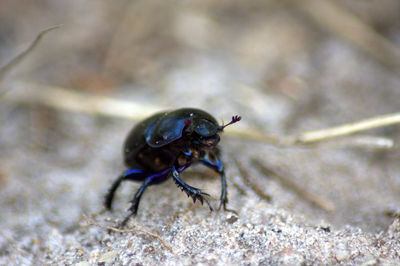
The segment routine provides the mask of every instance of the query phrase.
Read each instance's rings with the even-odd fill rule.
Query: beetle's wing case
[[[124,145],[124,156],[125,164],[130,167],[143,167],[145,163],[143,161],[139,162],[138,161],[137,155],[147,149],[146,146],[157,150],[162,147],[182,137],[185,126],[185,120],[189,119],[192,122],[193,130],[200,135],[205,136],[210,136],[216,133],[218,123],[213,116],[202,110],[193,108],[183,108],[177,110],[157,113],[136,125],[129,133]],[[147,156],[144,160],[148,160]],[[152,152],[155,156],[155,151]]]
[[[155,127],[152,130],[152,134],[148,134],[146,139],[149,146],[156,148],[164,146],[182,137],[183,132],[185,125],[185,120],[189,119],[192,121],[195,127],[194,130],[198,133],[205,136],[210,136],[216,133],[218,124],[214,117],[206,112],[199,109],[191,108],[184,108],[173,111],[167,112],[163,114],[161,119],[157,120]]]
[[[185,126],[185,118],[179,118],[173,115],[166,115],[156,125],[152,134],[147,135],[146,139],[149,146],[154,148],[158,148],[166,145],[182,137],[182,133]]]
[[[124,156],[125,164],[130,167],[135,167],[136,157],[139,151],[145,147],[147,143],[146,138],[147,137],[152,135],[155,127],[157,123],[163,116],[167,112],[160,112],[162,113],[157,113],[150,117],[144,120],[139,123],[134,127],[133,127],[125,141],[124,146],[123,154]]]

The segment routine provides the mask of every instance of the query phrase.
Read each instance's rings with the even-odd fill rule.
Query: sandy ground
[[[239,114],[244,118],[234,126],[246,131],[250,128],[279,135],[290,135],[334,126],[399,111],[400,87],[399,63],[400,19],[395,11],[400,9],[397,1],[339,2],[336,7],[316,6],[310,10],[311,0],[302,6],[289,1],[284,4],[273,1],[224,4],[212,1],[168,4],[163,1],[135,2],[123,1],[112,5],[106,1],[87,4],[75,1],[1,2],[0,10],[0,62],[6,62],[26,47],[42,29],[59,23],[65,26],[45,36],[39,46],[1,80],[0,114],[0,265],[193,265],[252,265],[265,264],[302,265],[315,264],[398,265],[400,260],[400,177],[399,126],[384,127],[312,146],[283,147],[229,136],[229,127],[220,144],[229,181],[229,207],[237,211],[238,215],[221,211],[210,212],[206,206],[194,205],[170,180],[158,186],[150,187],[143,196],[137,217],[131,219],[125,232],[113,230],[128,213],[129,201],[140,184],[126,183],[118,191],[113,212],[104,211],[103,198],[112,182],[124,168],[121,152],[123,140],[135,122],[116,114],[107,116],[68,111],[60,107],[70,99],[58,97],[54,107],[30,103],[31,96],[18,100],[15,95],[33,88],[36,95],[45,94],[45,87],[62,87],[90,98],[99,96],[159,108],[197,107],[207,110],[220,121],[228,121],[232,115]],[[214,173],[200,166],[195,166],[181,175],[188,183],[212,194],[211,204],[217,207],[221,182]],[[368,50],[358,40],[364,36],[362,27],[353,39],[348,27],[334,27],[350,15],[375,34]],[[377,147],[376,137],[394,140],[394,148]],[[256,167],[254,160],[280,174],[281,179]],[[335,10],[334,19],[326,15],[319,19],[312,14],[328,14],[325,10]],[[254,187],[272,197],[271,203],[262,197]],[[88,102],[74,99],[76,106],[88,106]],[[246,174],[252,184],[242,178]]]

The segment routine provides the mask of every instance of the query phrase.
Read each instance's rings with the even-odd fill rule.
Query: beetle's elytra
[[[223,206],[224,210],[228,210],[226,206],[227,202],[227,186],[223,163],[219,158],[219,150],[218,145],[220,138],[218,134],[227,126],[240,120],[241,116],[233,116],[231,122],[225,125],[219,125],[214,117],[202,110],[191,108],[182,108],[177,110],[158,113],[137,124],[130,132],[124,143],[123,156],[127,168],[112,185],[105,199],[105,205],[107,209],[111,209],[114,195],[116,190],[123,181],[139,181],[143,182],[131,201],[130,213],[122,223],[122,227],[126,224],[130,217],[137,214],[140,199],[147,187],[164,182],[171,176],[179,188],[192,198],[195,203],[198,199],[201,203],[206,202],[212,212],[213,209],[207,199],[208,194],[199,189],[186,184],[178,175],[192,164],[198,162],[220,173],[222,185],[219,209]]]

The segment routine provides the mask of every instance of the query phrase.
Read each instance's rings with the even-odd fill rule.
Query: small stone
[[[239,218],[237,216],[233,215],[232,215],[225,220],[230,224],[232,224],[236,222]]]
[[[117,256],[118,252],[119,251],[116,250],[112,251],[102,254],[98,260],[98,262],[102,263],[100,262],[108,263],[112,262],[116,256]]]
[[[76,262],[75,266],[89,266],[92,265],[88,262],[86,261],[82,261],[77,263]]]
[[[378,261],[376,259],[372,259],[372,260],[367,261],[362,264],[361,266],[367,266],[378,265]]]
[[[347,250],[339,248],[335,250],[335,256],[338,261],[340,261],[348,259],[350,256],[349,252]]]

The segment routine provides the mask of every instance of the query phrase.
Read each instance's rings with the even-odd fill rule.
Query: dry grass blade
[[[400,113],[390,114],[371,118],[356,122],[325,129],[305,132],[294,136],[276,136],[255,130],[251,129],[232,128],[227,131],[225,135],[246,139],[263,142],[271,143],[284,146],[301,145],[309,144],[334,138],[336,137],[349,135],[355,133],[400,123]],[[364,136],[365,141],[362,141],[358,143],[353,143],[353,146],[361,146],[375,147],[383,149],[390,149],[394,147],[394,140],[383,137]]]
[[[224,132],[224,136],[226,135],[227,136],[234,137],[242,139],[247,139],[260,142],[272,143],[278,145],[283,145],[283,143],[287,142],[286,137],[278,136],[270,134],[254,129],[243,129],[243,128],[239,126],[237,127],[232,127],[225,131]]]
[[[59,109],[96,115],[124,118],[136,121],[147,117],[159,111],[169,109],[159,106],[153,106],[146,104],[127,101],[87,94],[63,88],[46,86],[21,82],[17,82],[12,85],[12,90],[0,99],[17,104],[37,104]],[[232,127],[226,130],[225,135],[238,138],[276,144],[286,146],[310,144],[317,142],[368,130],[400,123],[400,113],[393,113],[339,126],[321,130],[310,131],[293,136],[279,136],[273,135],[250,128]],[[387,148],[393,148],[393,142],[390,138],[374,137],[374,141],[369,141],[368,147]]]
[[[335,207],[334,203],[329,200],[318,195],[312,193],[299,186],[295,183],[281,174],[276,171],[272,170],[272,168],[265,166],[265,163],[261,163],[258,159],[252,158],[251,162],[264,174],[274,178],[278,181],[283,185],[295,192],[296,194],[324,210],[329,212],[334,211]]]
[[[63,25],[57,25],[52,27],[51,27],[44,30],[40,32],[34,40],[29,46],[28,48],[9,61],[5,66],[0,67],[0,80],[2,79],[5,74],[21,61],[38,45],[40,41],[43,37],[45,35],[49,32],[59,28]]]
[[[261,198],[267,201],[267,202],[271,202],[272,201],[272,197],[264,192],[260,187],[262,187],[260,185],[251,180],[247,172],[242,165],[238,160],[234,159],[236,166],[237,166],[241,176],[244,180],[247,185]]]
[[[138,233],[136,232],[144,233],[159,240],[162,245],[169,250],[172,254],[176,255],[171,246],[166,243],[162,238],[161,236],[157,234],[142,228],[128,229],[121,229],[114,227],[110,226],[102,225],[90,219],[89,218],[88,216],[84,215],[83,214],[83,218],[85,222],[89,225],[95,226],[113,231],[123,233]]]
[[[340,147],[351,148],[364,148],[383,149],[381,150],[388,149],[392,149],[394,146],[394,141],[391,139],[383,137],[370,136],[366,135],[357,135],[353,136],[349,136],[338,139],[334,139],[333,141],[327,141],[323,143],[322,148],[336,148]]]
[[[245,189],[242,188],[242,186],[233,180],[231,180],[231,181],[233,185],[238,191],[241,195],[244,195],[242,196],[248,195],[248,194]]]
[[[299,1],[295,0],[291,2],[323,28],[343,38],[370,55],[382,64],[390,67],[394,67],[398,72],[400,69],[400,51],[399,47],[381,35],[355,15],[340,6],[340,4],[335,1],[327,0],[323,1],[317,0],[313,0]]]
[[[400,123],[400,113],[392,113],[394,114],[385,115],[363,120],[358,122],[346,124],[339,126],[322,130],[305,132],[294,138],[294,143],[309,143],[323,140],[334,137],[352,134],[357,132],[364,131],[376,128],[381,127],[392,125]]]
[[[97,96],[79,92],[73,90],[57,87],[53,87],[20,82],[13,84],[12,90],[10,90],[4,98],[5,100],[19,104],[25,104],[29,105],[34,104],[42,105],[53,108],[95,115],[123,118],[133,120],[139,120],[147,117],[164,108],[128,101],[114,99],[107,97]]]

